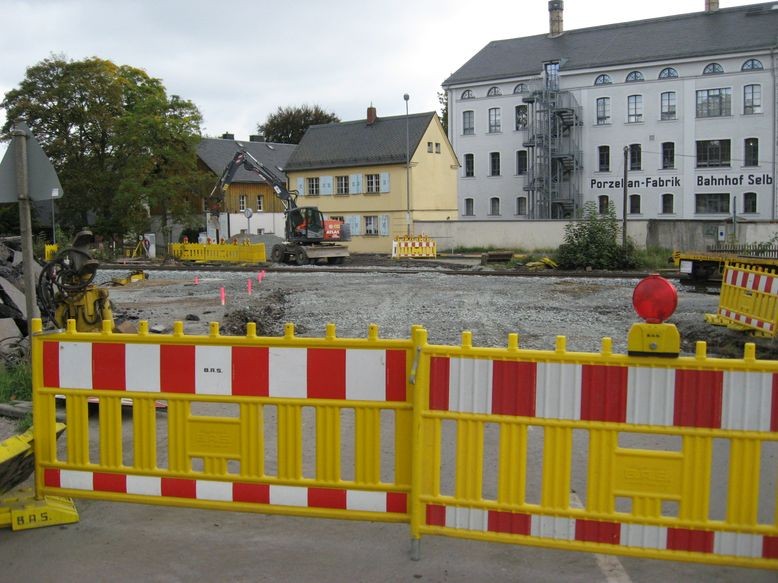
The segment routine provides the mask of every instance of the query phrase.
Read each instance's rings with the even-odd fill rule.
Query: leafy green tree
[[[448,133],[448,95],[446,91],[437,92],[438,100],[441,106],[441,110],[439,115],[441,120],[441,123],[445,132]]]
[[[264,124],[258,124],[258,132],[264,135],[268,142],[298,144],[306,131],[311,125],[334,123],[341,121],[336,114],[324,111],[319,105],[310,106],[304,105],[297,107],[279,107],[275,113],[268,115]]]
[[[625,249],[619,243],[620,228],[613,204],[610,203],[606,213],[600,214],[595,202],[584,203],[582,220],[568,223],[565,228],[564,242],[557,250],[557,260],[562,269],[581,269],[586,268],[606,270],[634,268],[637,263],[636,252],[633,244],[628,241]]]
[[[168,97],[161,81],[134,67],[118,66],[110,61],[97,58],[73,61],[59,55],[54,55],[28,68],[19,87],[8,92],[0,104],[6,111],[7,123],[2,127],[3,138],[8,139],[14,119],[25,119],[57,170],[65,195],[58,203],[58,219],[66,228],[76,230],[90,224],[96,234],[106,235],[142,232],[150,225],[149,210],[159,211],[175,220],[186,219],[190,213],[181,202],[201,187],[201,174],[197,167],[196,147],[200,133],[201,116],[195,105],[176,96]]]

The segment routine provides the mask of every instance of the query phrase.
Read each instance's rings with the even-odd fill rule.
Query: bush
[[[625,248],[619,242],[621,231],[612,202],[605,214],[600,214],[594,201],[584,204],[583,220],[569,223],[565,228],[564,242],[557,251],[557,260],[561,269],[582,269],[589,268],[598,270],[631,269],[637,265],[636,252],[633,242],[628,241]]]

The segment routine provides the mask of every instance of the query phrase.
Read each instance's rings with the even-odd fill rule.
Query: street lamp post
[[[409,94],[405,93],[403,97],[405,101],[406,109],[406,212],[407,234],[409,237],[411,234],[411,217],[410,194],[410,156],[409,133]]]

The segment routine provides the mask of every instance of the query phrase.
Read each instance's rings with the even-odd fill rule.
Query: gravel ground
[[[427,328],[431,344],[459,344],[462,331],[472,331],[474,346],[504,346],[511,331],[520,334],[520,347],[553,350],[556,335],[566,335],[568,351],[599,351],[602,337],[612,337],[615,352],[626,352],[626,337],[631,324],[639,320],[632,307],[632,295],[638,277],[601,278],[512,276],[472,275],[483,267],[458,265],[472,274],[443,273],[452,266],[427,263],[423,271],[410,270],[395,262],[392,269],[381,264],[364,273],[348,267],[329,273],[307,266],[281,271],[269,271],[259,284],[255,272],[179,271],[150,271],[148,281],[110,289],[117,319],[134,323],[141,318],[167,329],[177,320],[185,321],[186,334],[206,334],[209,321],[220,322],[222,334],[243,335],[246,321],[256,321],[259,335],[281,336],[285,322],[293,322],[299,336],[322,337],[328,321],[336,324],[338,337],[366,337],[368,324],[376,323],[383,338],[408,338],[411,325],[419,324]],[[693,353],[695,340],[707,340],[710,354],[739,357],[743,343],[754,339],[704,323],[704,314],[717,311],[718,295],[698,293],[679,285],[679,303],[670,321],[681,329],[685,353]],[[772,342],[759,341],[758,357],[777,357]],[[127,272],[100,271],[105,280]],[[225,289],[226,303],[221,306],[220,289]],[[252,281],[252,294],[248,293],[248,280]]]

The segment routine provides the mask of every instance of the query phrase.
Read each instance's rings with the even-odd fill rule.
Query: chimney
[[[549,25],[550,27],[549,36],[553,38],[563,34],[563,12],[564,4],[563,0],[551,0],[548,2],[549,16]]]
[[[234,140],[234,134],[230,133],[224,133],[221,137],[221,139],[228,140]]]
[[[705,12],[710,13],[718,11],[719,7],[719,1],[717,0],[705,0]]]
[[[250,135],[249,137],[249,141],[252,142],[265,142],[265,138],[263,134],[259,134],[255,135]]]
[[[376,122],[377,118],[377,112],[375,107],[371,105],[367,108],[367,125],[372,125]]]

